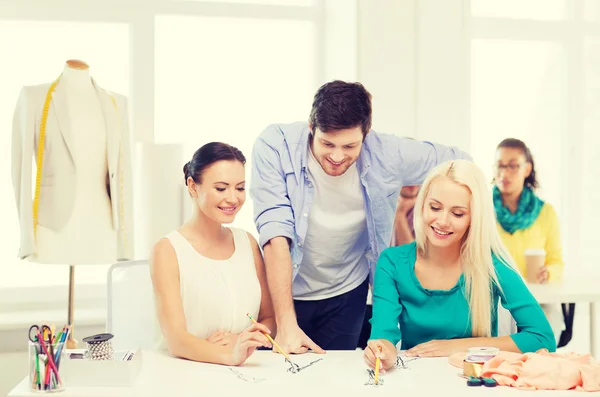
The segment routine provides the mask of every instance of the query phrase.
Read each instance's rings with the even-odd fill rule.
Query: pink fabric
[[[534,353],[528,353],[524,354],[501,351],[499,355],[484,364],[483,368],[482,377],[490,377],[496,380],[499,385],[510,386],[524,390],[574,390],[591,392],[600,390],[600,364],[593,359],[590,354],[581,355],[574,353],[550,353],[544,349]],[[461,353],[449,357],[449,362],[453,365],[462,367],[462,360],[467,354]]]

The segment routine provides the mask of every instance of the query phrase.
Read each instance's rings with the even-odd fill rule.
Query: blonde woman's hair
[[[491,194],[482,171],[474,163],[464,160],[453,160],[441,164],[434,168],[427,176],[416,199],[414,210],[414,223],[417,247],[422,255],[427,257],[428,247],[426,232],[428,226],[424,225],[423,216],[424,202],[429,193],[431,185],[437,178],[446,177],[457,184],[467,187],[471,193],[470,208],[471,222],[463,239],[460,252],[460,259],[464,274],[465,286],[465,295],[469,304],[473,337],[491,337],[491,318],[492,294],[494,283],[501,292],[492,258],[493,254],[511,268],[515,269],[513,260],[505,247],[497,230],[496,217]]]

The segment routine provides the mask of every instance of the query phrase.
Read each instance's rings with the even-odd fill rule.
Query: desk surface
[[[560,282],[545,284],[528,284],[528,287],[539,303],[564,303],[591,302],[600,301],[600,277],[596,275],[587,277],[581,277],[577,279],[568,279]]]
[[[285,396],[338,395],[364,397],[369,394],[381,396],[424,395],[437,395],[462,397],[481,394],[501,396],[528,393],[507,387],[486,388],[466,386],[466,380],[458,376],[459,370],[449,365],[446,358],[418,359],[407,364],[408,369],[396,369],[382,376],[384,383],[379,386],[365,385],[369,377],[362,359],[362,351],[330,351],[325,355],[308,354],[292,357],[301,366],[323,356],[323,360],[294,375],[287,371],[287,365],[281,356],[268,351],[256,351],[242,367],[229,367],[206,364],[173,358],[162,352],[145,351],[143,355],[142,370],[132,387],[69,387],[64,391],[53,395],[69,397],[177,396]],[[39,393],[30,393],[27,389],[27,379],[24,380],[12,390],[9,396],[39,396]],[[565,391],[538,391],[535,396],[580,396],[581,392]],[[239,376],[230,369],[237,371]]]

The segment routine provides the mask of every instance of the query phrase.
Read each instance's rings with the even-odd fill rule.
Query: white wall
[[[412,137],[417,137],[416,101],[416,0],[400,0],[396,1],[380,0],[358,0],[358,78],[373,95],[373,128],[377,131]]]
[[[373,95],[374,129],[455,146],[468,151],[470,147],[466,93],[466,73],[464,39],[465,30],[462,0],[401,0],[392,2],[384,0],[359,0],[359,80],[364,83]]]

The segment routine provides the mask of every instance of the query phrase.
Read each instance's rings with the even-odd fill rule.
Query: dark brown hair
[[[239,161],[245,165],[246,159],[240,150],[228,144],[219,142],[212,142],[204,145],[197,150],[190,161],[184,165],[183,169],[186,186],[189,176],[197,183],[200,184],[202,173],[205,169],[216,162],[224,160],[227,161]]]
[[[360,126],[363,133],[364,138],[371,128],[372,115],[371,95],[360,82],[352,83],[337,80],[325,84],[319,88],[314,98],[309,119],[309,123],[312,127],[313,132],[318,129],[324,132],[346,129]]]
[[[529,149],[526,144],[522,141],[518,139],[514,138],[507,138],[500,142],[497,147],[497,150],[501,148],[512,148],[521,150],[524,155],[527,162],[531,164],[531,172],[529,176],[524,180],[524,185],[533,189],[537,188],[540,185],[536,179],[534,160],[532,155]]]

